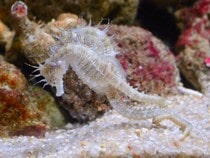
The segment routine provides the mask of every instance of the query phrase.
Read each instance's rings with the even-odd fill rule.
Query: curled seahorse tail
[[[162,97],[154,95],[146,94],[138,92],[137,90],[133,88],[125,81],[121,81],[120,83],[113,85],[113,86],[121,92],[123,93],[131,99],[139,102],[142,102],[154,104],[162,106],[166,106],[165,99]],[[117,83],[117,79],[116,82],[113,83]]]

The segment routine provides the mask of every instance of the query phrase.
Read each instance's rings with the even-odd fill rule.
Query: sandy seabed
[[[168,98],[172,103],[170,107],[171,108],[177,111],[177,115],[192,124],[192,130],[189,137],[182,141],[178,138],[181,138],[183,133],[178,126],[168,120],[164,120],[161,127],[155,127],[152,123],[152,119],[144,120],[132,120],[122,116],[113,110],[109,111],[102,117],[85,125],[74,125],[68,124],[65,128],[52,131],[46,133],[45,138],[40,139],[33,137],[22,136],[10,138],[0,138],[0,158],[6,158],[13,157],[17,158],[28,157],[74,157],[133,157],[157,157],[180,156],[210,157],[210,100],[205,96],[201,97],[193,95],[181,95],[177,96],[173,96]]]

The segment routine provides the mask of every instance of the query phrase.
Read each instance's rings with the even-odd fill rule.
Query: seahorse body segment
[[[73,69],[79,78],[94,91],[99,94],[106,95],[114,109],[123,115],[134,119],[149,118],[168,113],[167,117],[164,118],[170,119],[185,129],[185,134],[186,136],[189,132],[188,124],[179,120],[175,119],[171,116],[169,111],[165,108],[166,104],[162,97],[141,93],[131,87],[126,81],[125,77],[124,72],[121,67],[115,56],[118,52],[116,52],[110,38],[106,34],[106,30],[102,31],[97,28],[89,26],[80,27],[72,29],[67,31],[63,31],[58,39],[58,44],[51,49],[50,56],[43,65],[39,64],[40,75],[44,76],[46,82],[50,85],[56,87],[56,96],[60,96],[64,93],[63,82],[63,76],[67,71],[69,66]],[[126,106],[130,103],[130,99],[136,101],[141,104],[136,110],[131,108],[133,106]],[[120,97],[120,92],[126,96],[127,102]],[[161,121],[161,117],[157,122],[157,123]],[[127,109],[123,107],[127,107]]]

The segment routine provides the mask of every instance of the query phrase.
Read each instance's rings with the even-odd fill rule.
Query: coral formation
[[[48,93],[37,87],[33,87],[29,86],[27,81],[21,72],[14,65],[7,63],[1,56],[0,61],[0,125],[1,129],[0,136],[27,135],[31,135],[39,137],[44,135],[44,134],[48,128],[60,126],[64,125],[65,121],[63,116],[57,106],[54,100]],[[33,130],[36,129],[36,132]]]
[[[210,51],[210,45],[209,38],[210,34],[209,29],[209,22],[208,15],[210,11],[210,0],[200,0],[194,4],[191,8],[185,8],[177,12],[176,14],[179,19],[179,26],[182,26],[183,32],[180,36],[177,42],[176,46],[179,53],[177,60],[180,68],[183,74],[192,84],[196,89],[200,90],[206,94],[210,94],[209,76],[210,72],[208,66],[208,59],[210,56],[209,49]]]

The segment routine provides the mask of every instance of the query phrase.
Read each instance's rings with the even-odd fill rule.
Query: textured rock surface
[[[34,87],[29,86],[27,81],[22,73],[13,65],[8,63],[0,56],[0,125],[1,129],[0,136],[26,135],[43,136],[47,129],[52,127],[56,127],[64,125],[65,121],[63,116],[57,106],[54,99],[46,92],[40,88]]]
[[[201,97],[183,95],[181,96],[173,96],[168,99],[172,101],[171,108],[176,109],[180,116],[184,118],[192,124],[192,131],[189,137],[182,141],[178,140],[182,135],[182,133],[177,126],[168,121],[161,123],[166,127],[153,127],[150,120],[137,120],[139,121],[130,120],[119,115],[113,111],[108,113],[101,118],[87,125],[81,126],[70,129],[61,129],[47,133],[45,138],[39,139],[32,137],[17,137],[10,139],[0,139],[0,156],[3,157],[37,157],[110,157],[152,157],[156,156],[163,157],[174,156],[181,157],[185,156],[200,157],[210,157],[210,118],[209,99],[206,97]]]
[[[206,94],[210,94],[210,71],[207,65],[209,63],[205,63],[207,58],[210,57],[210,41],[209,43],[210,35],[210,29],[209,31],[210,22],[208,16],[207,16],[210,12],[210,0],[200,0],[192,7],[183,9],[176,13],[180,21],[183,31],[177,43],[177,50],[179,53],[177,59],[180,69],[185,77],[192,83],[194,87],[200,90]]]
[[[80,80],[77,76],[70,68],[64,76],[64,90],[65,92],[58,101],[64,108],[68,110],[71,116],[75,119],[81,122],[91,121],[99,116],[109,109],[109,104],[105,96],[102,96],[98,95]]]
[[[81,0],[73,1],[75,0],[66,1],[48,0],[44,1],[40,0],[36,0],[32,2],[30,1],[26,1],[27,4],[30,9],[30,18],[37,17],[37,19],[43,20],[45,21],[49,21],[53,18],[57,18],[58,15],[64,12],[70,12],[75,13],[78,15],[82,16],[88,20],[91,18],[93,21],[97,23],[103,19],[101,18],[108,18],[114,22],[115,23],[120,23],[129,24],[133,23],[136,13],[138,6],[140,0],[107,0],[103,0],[95,1],[91,0],[85,1],[86,0]],[[11,24],[11,21],[7,18],[10,13],[9,13],[11,5],[17,0],[8,0],[6,1],[0,1],[0,17],[3,21]]]
[[[168,48],[168,47],[163,44],[160,40],[155,37],[148,31],[139,27],[130,27],[124,26],[110,25],[108,33],[110,35],[114,35],[113,39],[117,43],[120,54],[117,57],[121,63],[126,73],[128,82],[134,87],[138,89],[139,91],[143,91],[147,93],[159,94],[160,95],[172,93],[176,93],[178,89],[176,89],[179,84],[180,79],[179,72],[177,68],[174,56]]]
[[[27,89],[28,85],[28,83],[25,77],[21,72],[19,69],[18,69],[13,65],[6,62],[2,56],[0,56],[0,88],[5,89],[9,89],[23,91]]]
[[[14,32],[11,32],[7,26],[0,20],[0,46],[5,48],[7,51],[11,46],[12,41],[14,34]]]

